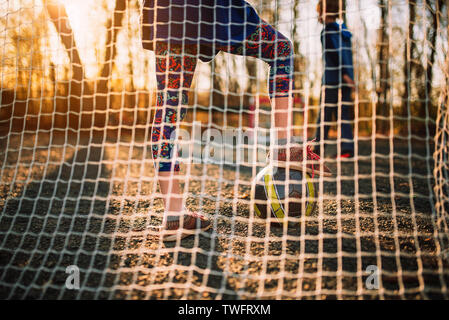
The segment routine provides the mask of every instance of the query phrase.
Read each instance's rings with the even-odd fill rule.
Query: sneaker
[[[199,232],[208,230],[211,226],[210,222],[201,214],[192,212],[188,214],[184,215],[183,221],[183,225],[184,226],[180,227],[180,220],[172,221],[168,221],[165,226],[162,230],[163,241],[176,241],[178,237],[182,239],[191,235],[193,235]]]
[[[335,156],[335,158],[346,159],[352,158],[354,157],[354,153],[351,151],[343,151],[339,157],[337,153]]]
[[[305,169],[303,163],[303,147],[298,145],[290,147],[289,152],[291,157],[287,160],[287,148],[280,148],[276,151],[277,155],[273,161],[275,166],[286,168],[289,162],[289,168],[300,171],[305,171],[313,176],[316,174],[326,176],[332,176],[332,172],[324,163],[320,166],[320,156],[313,152],[310,146],[306,144],[306,157],[307,157]],[[268,160],[270,160],[270,154],[268,154]]]

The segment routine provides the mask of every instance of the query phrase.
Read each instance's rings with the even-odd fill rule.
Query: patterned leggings
[[[174,135],[177,123],[183,120],[187,111],[185,107],[188,102],[188,92],[192,82],[197,62],[198,51],[196,45],[174,45],[158,42],[155,49],[156,59],[156,74],[158,90],[157,97],[157,108],[152,129],[152,152],[160,171],[179,171],[179,165],[171,160],[174,146],[170,140]],[[290,95],[293,88],[293,51],[291,42],[284,36],[267,23],[263,23],[242,43],[238,45],[221,46],[216,49],[234,54],[260,58],[270,66],[269,85],[270,97],[286,97]]]

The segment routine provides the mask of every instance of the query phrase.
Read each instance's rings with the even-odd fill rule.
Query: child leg
[[[178,219],[175,214],[182,212],[182,199],[179,180],[175,177],[179,171],[179,164],[174,161],[174,144],[170,141],[174,136],[176,128],[180,121],[185,117],[188,94],[196,66],[196,52],[194,47],[170,46],[164,43],[157,43],[155,52],[156,56],[156,74],[158,90],[157,97],[157,108],[152,129],[152,151],[159,177],[159,183],[164,199],[166,215],[164,218],[168,220]],[[170,213],[169,217],[166,216]]]
[[[267,63],[270,67],[269,84],[269,93],[274,106],[275,118],[275,125],[279,139],[287,139],[289,132],[293,134],[292,123],[289,107],[292,102],[292,91],[294,87],[293,79],[293,47],[291,41],[267,23],[262,23],[256,29],[242,44],[233,46],[221,47],[220,50],[239,55],[255,57],[260,59]]]
[[[318,162],[319,158],[308,146],[304,148],[304,144],[295,143],[292,147],[285,147],[286,144],[298,141],[293,141],[292,110],[292,93],[294,88],[293,63],[293,46],[290,40],[289,40],[267,23],[261,23],[256,29],[242,44],[235,46],[230,46],[219,49],[235,54],[255,57],[260,59],[267,63],[270,67],[269,88],[269,94],[272,99],[274,114],[274,119],[277,137],[277,142],[274,152],[273,157],[280,166],[287,166],[300,170],[304,169],[313,174],[320,171],[329,176],[330,170],[324,165],[321,166]],[[302,163],[305,158],[307,160],[304,168]]]
[[[341,137],[345,140],[341,142],[341,150],[342,154],[345,153],[354,154],[354,141],[351,123],[348,122],[351,120],[351,110],[353,107],[351,96],[351,89],[343,86],[342,91],[341,118],[342,122],[341,123]]]

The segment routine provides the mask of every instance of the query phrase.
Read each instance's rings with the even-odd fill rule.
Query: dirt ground
[[[432,146],[420,141],[397,140],[363,138],[357,143],[358,158],[337,164],[330,156],[326,161],[335,174],[333,178],[315,179],[320,196],[318,209],[310,216],[291,222],[286,229],[272,229],[264,220],[256,219],[250,207],[250,183],[256,172],[256,168],[196,164],[181,171],[189,176],[187,207],[207,214],[213,224],[213,229],[177,243],[163,243],[154,229],[161,223],[162,201],[155,198],[154,172],[149,146],[130,138],[120,142],[110,139],[57,135],[25,133],[2,138],[0,142],[0,210],[0,298],[39,299],[291,299],[378,299],[422,299],[449,298],[449,263],[440,256],[432,215],[434,203],[432,169]],[[80,290],[66,290],[66,268],[71,264],[80,268]],[[376,265],[380,273],[379,289],[368,290],[365,283],[370,274],[366,270],[369,265]],[[329,147],[328,154],[335,152],[335,147]]]

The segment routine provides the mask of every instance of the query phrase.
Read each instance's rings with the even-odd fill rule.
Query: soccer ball
[[[259,172],[253,182],[253,195],[254,207],[256,215],[263,219],[272,218],[272,225],[281,226],[288,221],[287,217],[300,217],[304,211],[305,215],[308,216],[313,212],[316,206],[316,190],[310,176],[306,172],[305,176],[301,171],[290,169],[287,178],[287,169],[278,167],[268,166]]]

